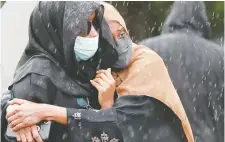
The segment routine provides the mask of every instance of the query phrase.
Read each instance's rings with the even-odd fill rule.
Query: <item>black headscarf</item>
[[[17,70],[15,72],[13,84],[17,82],[27,75],[31,73],[42,74],[40,75],[48,76],[52,82],[56,85],[56,87],[62,91],[69,93],[87,96],[89,94],[85,91],[90,91],[91,86],[88,80],[93,79],[98,69],[105,69],[112,66],[116,61],[118,57],[116,50],[114,48],[114,41],[109,27],[106,21],[103,17],[104,9],[100,4],[93,2],[79,2],[75,1],[65,2],[59,1],[61,2],[40,2],[33,11],[30,18],[29,27],[29,41],[25,50],[17,66]],[[82,34],[88,35],[87,31],[88,27],[87,21],[94,12],[96,12],[96,19],[95,17],[96,24],[99,30],[99,47],[94,57],[86,61],[77,62],[75,56],[73,47],[76,37]],[[81,89],[77,89],[77,87],[81,87]]]

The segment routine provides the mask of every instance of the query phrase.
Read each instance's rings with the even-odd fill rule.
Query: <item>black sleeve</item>
[[[11,89],[13,94],[13,97],[27,100],[34,102],[41,103],[52,104],[55,97],[56,88],[55,87],[48,77],[36,74],[29,74],[18,82],[14,84],[13,85]]]
[[[130,142],[152,142],[150,141],[159,142],[169,141],[178,142],[187,142],[181,123],[179,119],[166,105],[155,99],[150,97],[144,96],[140,96],[128,95],[118,97],[114,104],[112,108],[104,109],[98,111],[94,110],[75,109],[71,108],[67,108],[68,128],[68,135],[71,142],[77,141],[100,142],[121,142],[125,141]]]
[[[11,91],[5,91],[7,92],[3,92],[1,99],[1,137],[2,135],[1,140],[2,142],[6,141],[4,136],[5,130],[6,132],[7,124],[8,124],[6,118],[5,119],[6,113],[6,109],[8,106],[8,100],[9,102],[12,98]]]
[[[127,95],[129,96],[124,96],[117,98],[112,108],[98,110],[94,110],[88,109],[90,110],[81,109],[67,108],[68,131],[68,135],[71,142],[74,141],[107,142],[123,142],[126,138],[126,140],[130,137],[129,142],[136,142],[142,140],[141,136],[138,136],[140,133],[139,127],[144,124],[147,126],[145,122],[146,117],[148,117],[149,113],[148,108],[149,110],[149,100],[145,97],[136,97],[132,95]],[[135,135],[136,138],[131,137]],[[132,129],[130,132],[129,129]]]
[[[123,140],[122,133],[121,133],[119,128],[117,125],[118,120],[117,119],[117,113],[115,108],[103,109],[98,111],[96,110],[75,109],[72,108],[67,108],[68,128],[68,133],[70,141],[88,141],[99,142],[103,141],[110,142],[122,142]]]

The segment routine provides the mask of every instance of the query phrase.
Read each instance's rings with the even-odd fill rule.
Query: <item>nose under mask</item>
[[[127,67],[131,59],[132,55],[132,41],[128,35],[126,35],[120,38],[116,41],[116,46],[115,50],[116,49],[118,53],[118,59],[114,65],[111,67],[118,69],[122,69]]]
[[[99,36],[98,36],[91,38],[87,37],[83,37],[77,36],[76,41],[75,39],[74,49],[74,53],[77,61],[85,61],[89,59],[94,56],[98,48],[99,38]]]

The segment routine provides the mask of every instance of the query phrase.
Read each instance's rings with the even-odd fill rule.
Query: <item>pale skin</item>
[[[37,130],[36,125],[39,122],[43,120],[49,120],[57,122],[67,126],[67,119],[66,108],[61,107],[52,105],[44,104],[39,104],[19,99],[15,99],[10,101],[10,105],[7,109],[7,113],[6,117],[9,123],[9,125],[16,133],[17,137],[17,141],[28,142],[36,141],[38,142],[42,142]],[[92,80],[90,80],[91,84],[97,89],[99,93],[98,98],[99,103],[102,109],[105,108],[109,108],[113,105],[114,101],[114,93],[116,88],[116,84],[111,74],[111,68],[106,70],[102,70],[95,72],[97,73],[96,77]],[[116,21],[107,21],[110,27],[114,39],[116,40],[124,34],[127,34],[124,28]],[[98,33],[92,24],[89,35],[86,37],[94,37],[98,35]],[[89,21],[92,21],[95,17],[95,13],[90,17]]]

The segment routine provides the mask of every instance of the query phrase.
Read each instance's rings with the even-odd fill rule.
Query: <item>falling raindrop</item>
[[[123,4],[124,7],[126,2],[126,1],[124,1]]]
[[[131,138],[135,137],[134,136],[134,132],[133,127],[129,125],[128,127],[128,131],[130,135]]]
[[[127,0],[127,8],[129,4],[129,3]]]
[[[182,58],[182,56],[184,55],[180,54],[180,58]]]
[[[68,133],[65,132],[62,137],[63,141],[64,140],[68,137]]]
[[[211,92],[209,92],[209,96],[211,96]]]
[[[116,3],[115,6],[116,8],[118,5],[118,3]]]
[[[39,29],[35,29],[35,33],[36,35],[39,31]]]
[[[194,103],[196,101],[196,97],[194,97],[193,100]]]
[[[155,27],[152,27],[151,32],[152,33],[154,31]]]
[[[143,140],[147,140],[148,138],[148,134],[144,134],[143,136]]]
[[[219,107],[219,110],[221,110],[221,105],[217,106]]]

